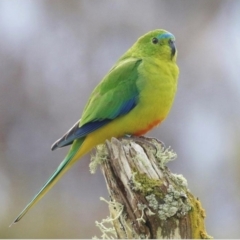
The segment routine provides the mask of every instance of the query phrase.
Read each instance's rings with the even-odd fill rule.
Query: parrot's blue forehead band
[[[171,33],[162,33],[164,34],[160,34],[156,37],[159,39],[167,39],[171,38],[171,39],[175,40],[174,34],[173,36]]]

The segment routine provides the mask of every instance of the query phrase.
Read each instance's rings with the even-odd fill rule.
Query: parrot
[[[157,29],[149,32],[139,38],[117,61],[105,76],[95,88],[91,94],[80,119],[72,128],[52,145],[52,150],[66,146],[71,145],[71,146],[66,156],[46,183],[19,215],[12,223],[17,223],[56,183],[63,175],[68,170],[81,158],[99,144],[102,144],[113,137],[118,138],[126,136],[131,136],[140,137],[161,123],[167,116],[172,106],[177,88],[179,69],[176,62],[177,56],[177,52],[174,35],[167,31],[162,29]]]

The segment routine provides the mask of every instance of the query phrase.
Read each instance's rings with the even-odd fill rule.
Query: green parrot
[[[97,145],[103,143],[108,139],[121,137],[126,135],[139,136],[144,134],[161,123],[167,116],[171,108],[176,93],[179,71],[176,62],[177,53],[175,45],[175,37],[170,33],[162,29],[158,29],[149,32],[139,38],[127,52],[119,58],[119,59],[93,91],[85,107],[80,120],[63,136],[52,145],[52,150],[66,146],[71,145],[69,152],[53,174],[38,193],[12,223],[18,222],[27,212],[34,205],[48,192],[61,177],[73,164]]]

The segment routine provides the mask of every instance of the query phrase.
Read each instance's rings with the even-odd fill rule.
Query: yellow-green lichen
[[[146,174],[142,174],[137,171],[138,172],[133,172],[132,178],[133,190],[142,192],[145,195],[147,195],[151,193],[155,193],[156,194],[160,197],[162,196],[162,193],[159,192],[159,188],[162,184],[162,181],[158,179],[150,179]],[[156,192],[155,189],[155,188],[158,188]]]

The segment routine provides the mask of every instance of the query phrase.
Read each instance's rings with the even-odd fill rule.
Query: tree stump
[[[176,154],[169,148],[165,148],[164,144],[158,140],[144,137],[132,137],[119,139],[113,138],[104,145],[99,145],[90,165],[92,173],[96,168],[97,164],[101,163],[101,169],[105,178],[110,198],[109,204],[110,216],[101,223],[96,222],[98,226],[103,233],[103,238],[135,239],[140,238],[164,239],[169,238],[190,239],[206,239],[211,238],[206,232],[204,223],[205,211],[202,209],[200,201],[189,192],[186,179],[181,175],[173,174],[165,165],[167,162],[176,159]],[[103,224],[111,223],[112,227],[108,228]]]

